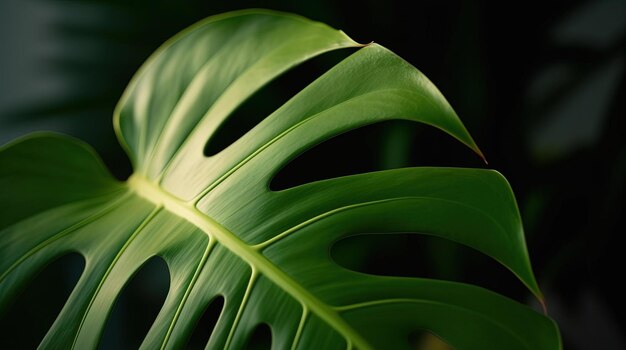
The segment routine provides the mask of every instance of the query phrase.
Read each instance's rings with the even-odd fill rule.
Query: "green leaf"
[[[41,344],[42,348],[96,348],[106,321],[119,292],[144,262],[160,255],[169,267],[171,279],[169,294],[141,347],[146,348],[183,348],[206,306],[217,296],[224,296],[225,305],[207,348],[243,348],[258,323],[270,325],[274,349],[409,348],[408,334],[426,328],[458,348],[557,349],[561,347],[557,326],[548,318],[523,305],[482,288],[459,283],[427,279],[367,275],[345,269],[334,262],[328,253],[335,241],[353,234],[415,232],[451,239],[488,254],[512,271],[537,297],[542,298],[531,269],[518,210],[510,186],[500,174],[492,170],[439,168],[407,168],[318,181],[280,191],[270,191],[269,181],[289,160],[324,140],[360,126],[391,119],[412,120],[439,128],[481,154],[448,102],[426,77],[392,52],[376,44],[361,45],[328,26],[293,15],[261,10],[246,10],[211,17],[178,34],[155,53],[132,80],[115,113],[115,128],[135,167],[135,173],[123,184],[112,179],[94,153],[85,145],[73,139],[52,134],[34,134],[0,148],[0,257],[0,308],[2,312],[34,273],[47,263],[68,252],[80,252],[86,259],[85,271],[60,314]],[[204,146],[223,121],[249,96],[281,73],[320,53],[347,47],[363,47],[323,75],[227,148],[210,158],[203,155]]]

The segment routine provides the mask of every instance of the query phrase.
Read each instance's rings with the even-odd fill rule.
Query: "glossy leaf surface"
[[[500,174],[491,170],[439,168],[409,168],[362,174],[315,182],[280,191],[269,191],[269,181],[287,163],[302,152],[331,137],[362,126],[391,119],[405,119],[437,127],[479,153],[479,149],[440,92],[418,70],[379,44],[361,45],[328,26],[293,15],[253,9],[211,17],[175,36],[153,55],[133,79],[116,110],[114,126],[134,165],[135,173],[123,184],[112,179],[90,148],[76,140],[52,134],[35,134],[0,148],[0,310],[4,310],[28,279],[48,262],[71,251],[85,256],[85,271],[55,323],[41,343],[42,348],[97,348],[108,315],[123,287],[152,256],[161,256],[170,268],[170,288],[166,300],[143,343],[142,348],[183,348],[207,306],[220,295],[225,304],[206,347],[241,349],[261,323],[270,326],[273,349],[409,348],[408,335],[425,328],[457,348],[557,349],[561,345],[555,323],[530,308],[477,286],[436,280],[369,275],[348,270],[335,263],[328,253],[335,242],[352,234],[415,232],[454,240],[489,255],[511,270],[537,297],[542,298],[531,269],[518,210],[510,186]],[[362,47],[304,89],[241,138],[212,157],[203,154],[206,143],[231,113],[257,90],[283,72],[308,59],[328,51],[350,47]]]

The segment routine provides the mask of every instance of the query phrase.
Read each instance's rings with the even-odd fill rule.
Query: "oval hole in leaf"
[[[467,246],[442,238],[424,234],[404,233],[382,234],[367,233],[350,236],[340,240],[331,247],[331,257],[340,265],[351,270],[375,275],[430,278],[456,281],[480,286],[510,297],[521,302],[525,301],[529,294],[528,290],[510,271],[493,259]]]
[[[198,321],[194,331],[189,340],[187,347],[187,349],[204,349],[218,321],[224,306],[224,296],[217,296],[211,301]]]
[[[386,121],[361,127],[339,135],[318,144],[294,158],[275,174],[270,183],[270,190],[278,191],[315,181],[383,169],[382,160],[385,152],[381,146],[381,141],[389,128],[397,125],[397,121]],[[402,148],[408,150],[408,146]]]
[[[100,343],[99,349],[138,349],[159,312],[167,296],[170,280],[168,267],[163,259],[155,256],[151,258],[140,267],[136,273],[126,284],[117,298],[107,321]]]
[[[388,120],[361,127],[341,134],[316,145],[294,158],[275,174],[270,183],[270,190],[278,191],[315,181],[361,173],[412,166],[459,166],[459,164],[472,167],[484,167],[481,159],[468,148],[444,132],[424,124],[403,120]]]
[[[447,343],[439,337],[435,335],[431,332],[426,330],[417,330],[410,333],[408,337],[408,341],[411,349],[422,350],[452,350],[453,348]]]
[[[35,349],[39,344],[57,317],[78,281],[85,267],[85,259],[79,253],[70,253],[57,259],[44,268],[32,281],[28,282],[25,288],[13,303],[0,317],[0,349]]]
[[[325,53],[300,64],[279,76],[262,87],[235,109],[210,138],[204,147],[204,156],[210,156],[215,155],[237,140],[299,92],[333,66],[355,51],[346,48]]]
[[[269,325],[265,323],[260,323],[262,324],[257,325],[254,330],[251,334],[246,345],[245,350],[267,350],[271,349],[272,341],[272,336],[271,329]]]

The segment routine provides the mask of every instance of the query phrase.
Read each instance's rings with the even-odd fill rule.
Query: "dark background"
[[[509,2],[460,1],[362,1],[357,3],[328,1],[103,1],[4,0],[0,1],[0,144],[34,130],[55,130],[81,138],[95,147],[117,178],[124,179],[132,170],[115,138],[111,124],[112,110],[135,70],[163,41],[196,21],[210,15],[245,7],[264,7],[297,13],[341,29],[360,42],[376,41],[397,53],[425,73],[447,97],[489,160],[488,167],[501,171],[511,182],[523,216],[530,253],[539,282],[546,295],[549,313],[560,325],[566,349],[626,349],[621,283],[623,262],[619,240],[624,214],[624,183],[626,178],[625,103],[626,1],[578,1],[513,4]],[[320,145],[290,164],[271,184],[275,189],[317,179],[394,167],[427,165],[485,167],[481,160],[451,138],[435,130],[406,123],[389,122],[360,129]],[[335,250],[360,245],[362,253],[339,263],[371,273],[446,278],[483,285],[520,301],[534,304],[528,293],[508,272],[489,259],[473,251],[448,242],[409,235],[399,235],[392,239],[359,238],[352,242],[340,242]],[[2,319],[1,344],[20,344],[24,349],[39,343],[80,273],[81,258],[71,255],[44,271]],[[105,334],[104,348],[134,347],[154,318],[167,291],[167,268],[156,259],[140,271],[117,304]],[[293,71],[264,89],[237,111],[212,148],[219,149],[279,105],[350,51],[321,57]]]

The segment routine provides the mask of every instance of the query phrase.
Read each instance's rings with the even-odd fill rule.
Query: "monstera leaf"
[[[171,283],[167,298],[141,346],[146,349],[183,347],[208,304],[221,295],[225,304],[206,348],[242,349],[258,324],[270,326],[273,349],[397,349],[410,347],[406,336],[415,330],[426,329],[458,348],[555,349],[561,347],[558,332],[552,320],[516,302],[476,286],[438,280],[369,275],[346,269],[333,261],[328,250],[340,239],[354,234],[413,232],[437,236],[465,244],[491,256],[512,271],[540,300],[541,295],[531,269],[518,211],[510,186],[500,174],[491,170],[439,168],[408,168],[335,178],[277,191],[269,190],[269,181],[285,164],[305,150],[333,136],[364,125],[391,119],[404,119],[424,123],[443,130],[480,154],[475,144],[443,96],[417,69],[378,44],[359,45],[339,30],[293,15],[258,10],[234,12],[209,18],[180,33],[156,52],[136,75],[119,104],[114,117],[117,134],[136,170],[126,183],[113,180],[89,146],[68,137],[45,133],[30,135],[0,149],[0,310],[5,310],[29,278],[49,262],[69,252],[79,252],[87,261],[81,278],[42,343],[41,348],[97,348],[106,320],[121,289],[150,257],[161,256],[169,267]],[[248,97],[279,74],[318,54],[346,47],[362,47],[308,86],[241,138],[210,158],[204,155],[205,145],[225,119]]]

